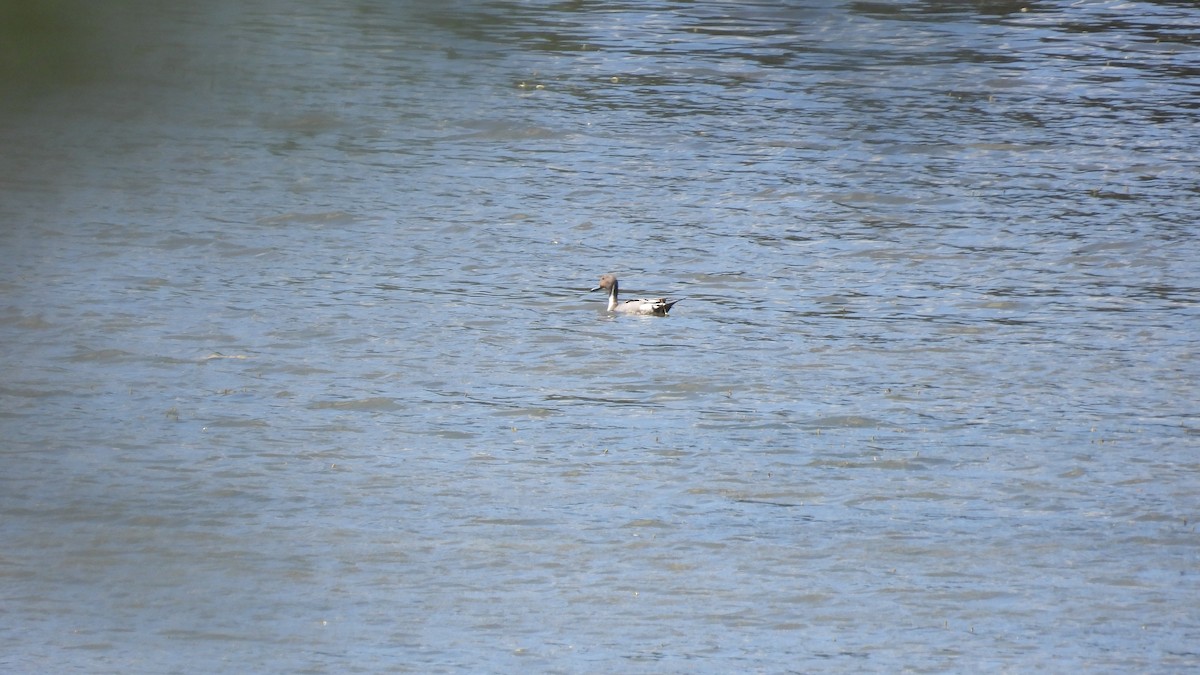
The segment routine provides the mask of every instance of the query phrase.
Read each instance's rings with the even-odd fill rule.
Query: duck
[[[671,301],[666,298],[626,300],[622,302],[618,300],[618,280],[614,274],[605,274],[600,277],[598,286],[590,291],[608,290],[608,300],[607,311],[612,312],[643,315],[666,316],[672,307],[683,298]]]

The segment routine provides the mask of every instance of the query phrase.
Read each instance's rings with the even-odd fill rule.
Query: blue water
[[[1198,346],[1200,57],[1192,2],[568,4],[501,2],[211,5],[166,10],[127,3],[87,11],[92,40],[28,47],[46,69],[5,76],[0,116],[0,341],[0,540],[0,667],[6,672],[1027,672],[1180,672],[1200,665]],[[595,280],[616,272],[624,295],[684,297],[667,318],[607,316]]]

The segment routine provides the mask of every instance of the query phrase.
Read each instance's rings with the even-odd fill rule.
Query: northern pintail
[[[618,301],[618,279],[612,274],[605,274],[599,278],[599,286],[591,291],[608,290],[608,302],[607,311],[614,312],[647,315],[665,316],[679,300],[670,301],[665,298],[627,300],[623,302]]]

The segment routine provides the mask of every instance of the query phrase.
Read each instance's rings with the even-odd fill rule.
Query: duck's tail
[[[679,298],[678,299],[667,301],[665,298],[661,301],[663,302],[661,311],[663,315],[666,315],[674,305],[686,298]]]

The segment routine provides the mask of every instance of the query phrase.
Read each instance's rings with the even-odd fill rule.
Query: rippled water
[[[491,3],[221,3],[153,12],[132,2],[88,14],[100,38],[55,52],[35,81],[8,74],[0,135],[1,365],[0,584],[0,666],[7,672],[1023,672],[1031,669],[1172,673],[1200,665],[1199,377],[1200,48],[1193,2]],[[685,297],[668,318],[608,317],[592,288],[601,272],[617,272],[625,292]]]

